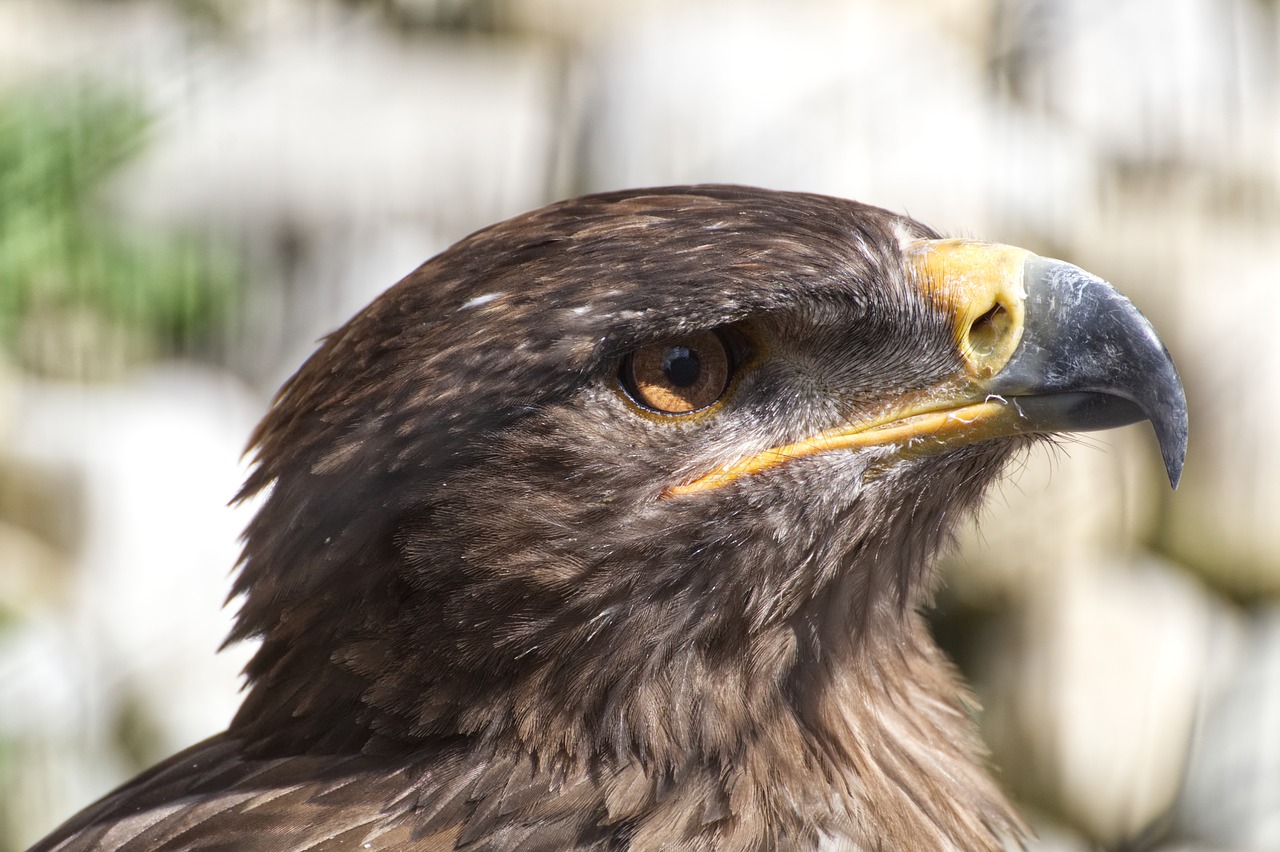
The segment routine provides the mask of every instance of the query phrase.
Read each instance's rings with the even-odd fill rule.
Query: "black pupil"
[[[672,347],[663,354],[662,368],[665,376],[675,387],[686,388],[692,386],[698,381],[701,371],[700,363],[696,353],[685,347]]]

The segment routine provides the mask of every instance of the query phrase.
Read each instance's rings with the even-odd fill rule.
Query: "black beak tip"
[[[1176,491],[1180,481],[1182,470],[1182,459],[1170,456],[1165,458],[1166,468],[1171,486]]]
[[[1177,490],[1181,477],[1186,455],[1188,435],[1188,418],[1186,405],[1181,386],[1176,387],[1178,399],[1166,407],[1161,417],[1151,419],[1158,439],[1164,464],[1172,488]]]

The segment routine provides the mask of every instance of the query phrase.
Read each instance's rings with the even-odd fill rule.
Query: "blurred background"
[[[1191,447],[1181,490],[1170,492],[1148,427],[1090,435],[1035,452],[1015,467],[947,568],[935,629],[983,698],[982,726],[1003,782],[1034,819],[1041,849],[1280,850],[1280,444],[1273,436],[1280,406],[1280,19],[1276,0],[797,0],[0,0],[0,851],[21,849],[95,797],[151,762],[222,728],[235,710],[245,646],[216,653],[234,608],[221,608],[250,506],[226,507],[245,471],[239,452],[274,391],[327,332],[419,263],[474,229],[566,195],[630,186],[723,180],[847,196],[908,213],[952,234],[1008,242],[1076,263],[1118,284],[1156,323],[1181,367],[1192,407]]]

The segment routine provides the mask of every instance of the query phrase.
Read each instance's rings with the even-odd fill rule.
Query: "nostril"
[[[968,342],[971,352],[978,357],[989,357],[997,353],[1010,330],[1012,325],[1012,315],[1001,302],[996,302],[992,307],[976,319],[970,327],[968,334]]]

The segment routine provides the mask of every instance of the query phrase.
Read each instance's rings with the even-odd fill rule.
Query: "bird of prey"
[[[985,768],[969,694],[924,627],[936,555],[1014,453],[1054,433],[1151,421],[1175,486],[1185,450],[1187,408],[1175,366],[1150,324],[1111,286],[1071,265],[1007,246],[946,238],[902,215],[836,198],[726,185],[615,192],[561,202],[476,232],[423,265],[332,334],[283,388],[251,440],[257,462],[240,496],[261,495],[233,590],[243,601],[231,640],[262,640],[246,671],[247,694],[229,729],[170,758],[93,804],[34,847],[38,850],[835,850],[1000,849],[1026,829]]]

